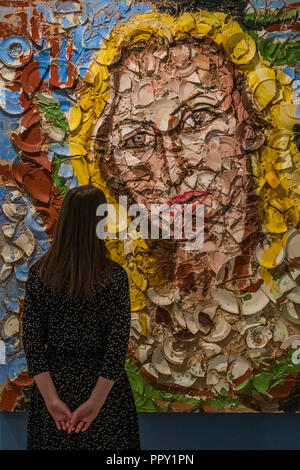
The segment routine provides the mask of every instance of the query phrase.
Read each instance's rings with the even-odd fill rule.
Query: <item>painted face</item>
[[[253,212],[247,196],[251,190],[248,160],[245,154],[245,147],[255,146],[254,132],[251,126],[246,124],[249,115],[242,102],[240,78],[235,72],[232,64],[212,45],[188,44],[184,43],[163,49],[132,51],[112,75],[111,84],[114,95],[114,108],[111,120],[109,157],[113,162],[121,180],[137,202],[145,205],[149,212],[153,203],[160,204],[182,203],[194,200],[205,205],[206,251],[221,246],[232,254],[239,249],[239,245],[254,229],[253,224],[246,228]]]
[[[122,62],[115,65],[111,75],[111,83],[113,108],[110,112],[109,147],[100,165],[108,180],[118,177],[136,202],[145,205],[150,213],[152,204],[177,204],[191,203],[204,205],[204,244],[202,248],[187,255],[185,249],[186,238],[176,244],[177,280],[182,291],[198,298],[205,297],[216,275],[226,260],[237,255],[250,255],[261,225],[252,186],[250,163],[247,151],[259,147],[262,142],[249,116],[243,79],[217,46],[209,42],[197,43],[178,44],[162,49],[132,50]]]

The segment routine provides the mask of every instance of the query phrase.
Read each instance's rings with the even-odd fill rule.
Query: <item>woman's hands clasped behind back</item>
[[[68,406],[64,402],[59,399],[54,400],[54,401],[46,403],[47,408],[53,419],[58,429],[67,431],[69,435],[73,430],[77,433],[81,431],[83,432],[87,430],[91,424],[98,415],[102,407],[98,405],[91,399],[89,399],[81,405],[72,413]]]
[[[83,432],[87,430],[94,420],[98,415],[101,409],[101,406],[91,399],[88,399],[73,412],[68,428],[68,435],[73,431],[77,433],[81,431]]]
[[[46,406],[56,425],[59,430],[64,429],[62,430],[67,430],[68,423],[69,423],[72,417],[72,413],[68,406],[62,401],[58,398],[54,398],[54,399],[50,401],[46,401]]]

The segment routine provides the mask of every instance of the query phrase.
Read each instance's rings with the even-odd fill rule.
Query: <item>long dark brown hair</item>
[[[101,204],[108,204],[105,195],[99,188],[90,184],[78,186],[69,190],[63,201],[56,227],[54,238],[48,251],[35,264],[41,279],[47,287],[51,288],[55,294],[61,295],[65,290],[69,297],[92,297],[96,291],[96,285],[104,286],[111,278],[111,271],[112,263],[104,239],[98,238],[96,231],[96,224],[104,217],[96,216],[96,209]]]

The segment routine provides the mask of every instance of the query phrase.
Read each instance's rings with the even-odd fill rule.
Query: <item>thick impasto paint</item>
[[[300,332],[300,217],[299,95],[300,85],[298,23],[300,4],[291,0],[215,1],[204,0],[143,2],[126,0],[5,1],[1,0],[0,33],[0,195],[1,199],[0,262],[0,410],[15,411],[28,410],[33,381],[28,375],[25,357],[20,338],[24,287],[29,268],[49,247],[63,198],[73,186],[91,183],[104,190],[108,200],[119,210],[119,196],[127,196],[129,203],[144,204],[149,211],[153,204],[175,204],[180,211],[185,203],[203,204],[205,221],[204,244],[200,249],[186,252],[184,239],[143,239],[133,230],[126,239],[108,238],[106,242],[112,258],[126,267],[130,282],[132,322],[126,369],[134,394],[138,411],[167,412],[299,412]],[[125,224],[131,220],[122,207]]]

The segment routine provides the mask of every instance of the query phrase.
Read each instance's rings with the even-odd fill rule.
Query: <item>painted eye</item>
[[[197,126],[204,126],[208,124],[215,118],[215,114],[211,111],[206,109],[201,109],[199,110],[194,110],[185,120],[183,124],[183,128],[186,129],[192,129],[196,127]]]
[[[146,139],[146,134],[144,133],[138,133],[126,140],[124,144],[126,148],[140,147],[144,145],[145,145]]]

